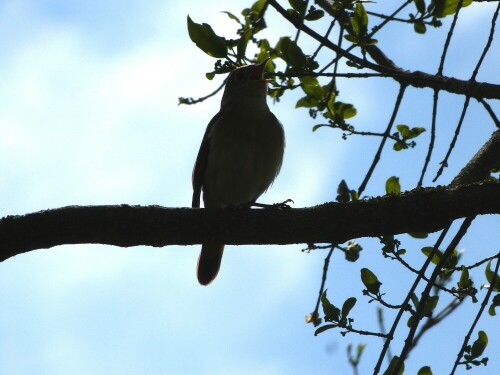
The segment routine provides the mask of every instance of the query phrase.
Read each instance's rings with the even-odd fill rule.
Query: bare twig
[[[390,134],[402,101],[406,87],[405,85],[401,85],[394,107],[390,120],[384,133],[384,137],[381,142],[371,165],[363,181],[358,189],[358,196],[361,196],[366,187],[366,186],[370,179],[372,174],[380,159],[380,157],[386,141]]]

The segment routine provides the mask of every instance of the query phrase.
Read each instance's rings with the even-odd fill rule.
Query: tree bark
[[[24,252],[66,244],[98,243],[126,247],[144,245],[159,247],[169,245],[188,245],[206,243],[247,244],[339,243],[355,238],[415,232],[435,232],[453,220],[473,215],[500,214],[500,183],[479,183],[454,188],[444,187],[417,189],[406,193],[347,203],[328,203],[309,208],[293,209],[212,209],[168,208],[157,206],[73,206],[37,212],[21,216],[9,216],[0,220],[0,261]]]

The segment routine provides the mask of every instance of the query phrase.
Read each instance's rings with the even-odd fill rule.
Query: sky
[[[191,201],[191,171],[206,125],[219,108],[220,95],[195,106],[178,106],[178,96],[205,96],[219,85],[204,78],[215,62],[190,42],[185,21],[188,13],[195,22],[212,24],[219,35],[234,36],[236,24],[220,11],[238,12],[252,4],[247,1],[178,1],[0,0],[0,193],[2,197],[0,217],[72,205],[131,204],[188,207]],[[352,374],[344,356],[346,344],[368,343],[361,367],[368,374],[373,367],[382,341],[351,335],[344,338],[330,330],[315,338],[313,326],[304,323],[304,317],[314,309],[325,252],[302,253],[303,246],[227,246],[219,278],[208,287],[199,287],[194,273],[200,246],[138,247],[127,249],[98,245],[72,245],[21,254],[0,264],[0,373],[5,374],[283,374]],[[293,198],[295,207],[306,207],[334,200],[338,183],[345,178],[352,189],[361,184],[379,140],[355,138],[343,141],[340,133],[324,128],[312,133],[313,122],[304,110],[293,109],[299,92],[270,107],[284,125],[288,143],[280,176],[260,201],[271,203]],[[358,303],[353,311],[357,327],[376,330],[375,306],[362,299],[359,268],[368,266],[382,279],[385,292],[396,302],[404,297],[404,286],[412,282],[398,265],[382,258],[377,240],[359,239],[364,248],[359,263],[346,263],[341,253],[333,253],[331,273],[326,285],[333,302],[340,306],[348,296],[357,295]],[[444,73],[467,80],[484,46],[494,4],[481,4],[468,7],[460,20]],[[353,121],[359,129],[385,129],[398,90],[395,82],[376,80],[340,80],[340,100],[355,103],[359,113]],[[436,72],[441,50],[428,41],[443,41],[444,27],[422,37],[403,27],[381,32],[378,38],[384,51],[406,69]],[[412,355],[408,373],[416,373],[420,365],[431,364],[435,373],[446,373],[459,348],[454,343],[467,333],[456,329],[456,321],[470,321],[479,307],[471,304],[423,341]],[[483,108],[473,101],[456,148],[438,184],[448,183],[495,130]],[[382,196],[386,178],[399,175],[403,190],[413,188],[418,180],[429,134],[424,134],[416,148],[382,160],[365,194]],[[467,238],[459,245],[468,264],[499,251],[498,217],[486,217],[474,223]],[[430,185],[459,116],[463,98],[443,93],[438,118],[437,144],[425,185]],[[431,90],[409,89],[397,121],[412,126],[428,126],[432,97]],[[495,82],[500,51],[496,40],[476,80]],[[275,43],[281,35],[295,35],[291,27],[270,9],[266,36]],[[404,244],[413,250],[408,258],[417,265],[424,261],[419,248],[431,244],[431,240],[412,241],[403,236]],[[492,358],[495,339],[490,336],[490,365],[474,370],[474,374],[491,374],[500,368],[500,362]],[[484,316],[479,329],[498,329],[493,318]],[[314,46],[305,38],[305,53],[312,53]],[[477,286],[486,283],[481,271],[477,273]],[[437,351],[443,352],[438,360],[429,357]]]

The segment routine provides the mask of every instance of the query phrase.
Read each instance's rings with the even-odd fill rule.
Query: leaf
[[[356,108],[351,104],[338,101],[333,103],[332,108],[334,114],[340,117],[345,120],[353,117],[356,116],[357,112]]]
[[[430,367],[429,366],[425,366],[421,368],[420,369],[417,374],[418,375],[433,375],[433,374]]]
[[[422,21],[418,21],[413,24],[415,33],[424,34],[426,33],[426,26],[424,22]]]
[[[488,312],[490,316],[495,316],[496,314],[495,308],[499,306],[500,306],[500,294],[496,294],[493,299],[489,309]]]
[[[311,97],[307,96],[298,100],[295,106],[295,108],[305,107],[306,108],[313,108],[317,106],[318,105],[318,101]],[[317,129],[313,128],[313,132],[314,131]]]
[[[321,300],[323,311],[325,315],[325,319],[327,319],[335,321],[339,321],[340,317],[340,311],[337,307],[330,303],[330,302],[327,297],[327,290],[325,290],[321,296]]]
[[[427,300],[425,306],[423,310],[423,315],[426,316],[431,316],[433,311],[436,307],[439,300],[439,296],[437,295],[433,295],[435,296],[430,296]]]
[[[362,268],[361,271],[361,279],[363,283],[369,292],[373,294],[378,294],[379,292],[380,287],[382,283],[381,283],[373,272],[367,268]]]
[[[187,17],[188,31],[191,40],[203,51],[212,57],[219,58],[223,58],[227,57],[227,47],[225,43],[225,39],[216,35],[211,26],[205,23],[201,24],[198,24],[192,21],[190,17]]]
[[[355,10],[351,19],[351,24],[353,28],[354,34],[358,36],[362,36],[366,34],[368,22],[368,16],[364,7],[359,1],[356,5]]]
[[[344,35],[344,38],[354,44],[359,44],[359,38],[353,35]]]
[[[478,334],[478,338],[473,344],[470,351],[471,359],[474,359],[480,357],[483,353],[488,343],[488,339],[487,334],[483,331],[479,331]]]
[[[294,9],[299,13],[302,14],[304,13],[306,9],[307,3],[305,0],[289,0],[289,3],[292,7]]]
[[[322,127],[332,127],[328,124],[320,124],[313,126],[312,131],[314,132],[318,129]]]
[[[500,275],[497,274],[494,280],[495,272],[491,270],[491,261],[489,261],[485,270],[485,274],[486,278],[490,284],[493,284],[493,280],[494,282],[495,281],[494,285],[490,285],[490,289],[491,287],[495,292],[499,292],[500,290]]]
[[[325,14],[323,10],[317,9],[310,9],[306,16],[305,15],[305,20],[310,21],[315,21],[321,19],[324,15]]]
[[[413,304],[416,310],[418,307],[419,302],[418,298],[415,293],[412,293],[410,297]]]
[[[335,328],[338,327],[338,324],[328,324],[320,327],[315,331],[314,335],[316,336],[321,333],[329,329]]]
[[[392,194],[396,195],[400,194],[401,190],[401,187],[399,182],[399,178],[395,176],[391,176],[391,177],[387,179],[385,186],[386,192],[388,194]]]
[[[306,58],[300,47],[293,41],[288,37],[282,37],[278,43],[277,48],[281,53],[281,58],[290,65],[294,67],[302,67],[306,65]]]
[[[316,77],[300,77],[301,86],[304,92],[309,96],[319,100],[323,99],[324,95],[324,91],[322,86],[319,83]]]
[[[443,254],[440,250],[436,250],[436,251],[431,261],[433,264],[437,264],[442,256]],[[433,247],[424,247],[420,250],[428,257],[430,255],[433,250]]]
[[[419,13],[421,13],[423,15],[425,12],[426,7],[425,0],[414,0],[414,2]]]
[[[404,149],[407,149],[408,147],[404,142],[400,141],[396,141],[393,146],[393,149],[396,151],[400,151]]]
[[[460,0],[435,0],[434,3],[435,7],[432,13],[432,15],[438,18],[443,18],[449,15],[456,13],[458,5]],[[462,0],[462,8],[469,6],[472,2],[472,0]]]
[[[253,35],[253,33],[252,29],[246,29],[241,36],[238,42],[237,47],[237,60],[241,61],[245,56],[248,43],[251,39]],[[271,65],[273,64],[268,64]]]
[[[238,17],[233,14],[230,12],[226,11],[222,11],[222,13],[224,13],[231,19],[235,21],[239,24],[241,25],[242,24]]]
[[[403,364],[400,369],[396,374],[395,372],[395,368],[399,358],[398,356],[394,356],[391,360],[389,365],[386,371],[385,371],[383,375],[403,375],[404,373],[404,361]]]
[[[463,289],[467,288],[469,285],[469,279],[470,281],[469,273],[468,269],[466,267],[462,266],[461,269],[461,275],[460,279],[458,283],[458,286]]]
[[[357,302],[356,298],[353,297],[349,297],[344,303],[342,307],[342,316],[343,318],[347,317],[349,313],[356,303]]]

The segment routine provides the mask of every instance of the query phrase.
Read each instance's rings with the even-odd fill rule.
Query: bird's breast
[[[273,114],[267,108],[267,111],[231,112],[223,113],[213,127],[209,135],[210,147],[204,187],[205,199],[208,203],[212,201],[224,204],[240,205],[254,201],[270,186],[278,173],[282,163],[284,148],[284,134],[282,126]]]

